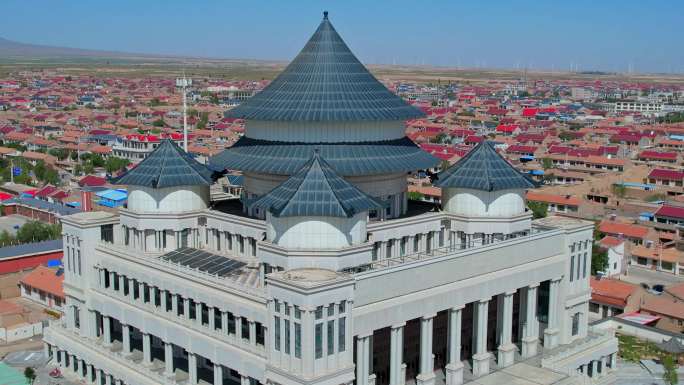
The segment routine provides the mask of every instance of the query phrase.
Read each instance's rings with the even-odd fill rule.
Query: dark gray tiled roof
[[[391,92],[372,75],[354,55],[336,31],[325,15],[318,28],[302,50],[280,75],[263,90],[237,107],[224,113],[228,117],[277,121],[355,121],[404,120],[423,117],[423,112],[407,103]]]
[[[326,160],[338,174],[345,176],[371,175],[404,172],[430,168],[439,164],[439,160],[421,149],[406,137],[395,140],[370,142],[324,143],[276,142],[242,137],[231,147],[210,159],[211,166],[215,168],[282,175],[291,175],[298,171],[311,157],[315,149],[320,152],[320,156]]]
[[[314,152],[313,156],[302,169],[265,195],[251,203],[252,207],[268,210],[276,217],[309,216],[350,217],[357,213],[383,207],[381,203],[364,193],[335,173],[331,166],[319,156],[318,152]]]
[[[60,204],[50,202],[34,198],[14,197],[3,202],[3,205],[7,205],[16,204],[22,205],[44,211],[49,212],[55,213],[63,216],[78,213],[82,211],[79,208],[75,208]]]
[[[537,187],[536,183],[517,170],[497,153],[492,143],[488,141],[483,141],[455,164],[438,174],[438,180],[433,184],[437,187],[465,188],[486,191],[495,191],[507,189],[524,189]]]
[[[63,243],[61,238],[56,240],[50,240],[3,247],[0,248],[0,259],[16,257],[21,255],[41,253],[52,251],[61,251],[63,248]]]
[[[213,172],[198,162],[171,140],[163,139],[157,148],[136,166],[118,177],[112,179],[111,182],[115,184],[160,188],[180,186],[205,185],[211,185]]]

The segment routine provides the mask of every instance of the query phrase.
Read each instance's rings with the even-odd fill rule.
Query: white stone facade
[[[545,351],[541,365],[570,376],[584,376],[590,381],[605,381],[615,368],[616,340],[610,335],[588,330],[589,272],[593,223],[553,216],[533,223],[524,207],[506,211],[507,216],[466,216],[445,211],[427,210],[397,219],[369,222],[365,216],[350,217],[345,224],[323,219],[299,218],[296,224],[254,218],[209,207],[150,212],[134,202],[119,214],[83,213],[63,218],[63,231],[80,252],[79,265],[65,268],[65,318],[45,330],[46,349],[55,362],[100,385],[127,384],[315,384],[401,385],[414,378],[418,384],[457,384]],[[197,249],[245,263],[236,273],[225,276],[208,274],[196,265],[182,265],[159,257],[182,246]],[[335,232],[335,236],[320,237],[326,231]]]

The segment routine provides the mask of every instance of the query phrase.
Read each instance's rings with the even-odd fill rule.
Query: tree
[[[115,157],[108,157],[105,163],[105,168],[106,172],[110,174],[114,174],[115,172],[124,170],[130,162],[126,159]]]
[[[8,246],[13,244],[17,242],[16,241],[15,237],[10,234],[7,230],[2,230],[2,232],[0,232],[0,247]]]
[[[568,141],[574,139],[575,137],[573,134],[567,131],[563,131],[557,136],[563,141]]]
[[[553,168],[553,163],[551,159],[549,158],[542,158],[541,160],[542,168],[545,170],[552,168]]]
[[[600,247],[593,247],[592,251],[591,268],[591,274],[594,275],[600,271],[605,271],[608,266],[608,260],[607,251]]]
[[[30,385],[35,381],[36,375],[35,371],[34,369],[30,367],[26,367],[24,371],[24,376]]]
[[[57,224],[48,224],[36,221],[30,221],[21,226],[17,232],[16,240],[21,243],[37,242],[46,240],[57,239],[61,237],[61,226]]]
[[[535,219],[537,219],[546,217],[548,213],[548,204],[543,202],[528,201],[528,206],[531,211],[532,210],[534,220]]]
[[[423,200],[424,196],[422,193],[415,191],[411,191],[409,192],[408,193],[408,199],[411,200],[418,201]]]
[[[154,127],[164,127],[166,124],[164,120],[160,118],[160,119],[155,120],[152,124]]]
[[[43,181],[47,170],[47,168],[43,161],[38,161],[35,166],[33,171],[35,176],[39,181]]]
[[[665,370],[663,378],[668,384],[674,385],[678,383],[678,376],[676,368],[676,361],[672,355],[670,354],[663,353],[661,360],[663,366]]]

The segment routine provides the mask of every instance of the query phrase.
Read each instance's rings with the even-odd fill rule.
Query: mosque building
[[[65,316],[44,330],[45,353],[67,374],[98,385],[204,384],[355,385],[455,385],[496,375],[498,383],[525,383],[537,377],[549,384],[611,383],[616,373],[617,340],[611,332],[592,330],[588,323],[589,282],[594,223],[559,216],[533,220],[524,193],[537,186],[505,161],[487,141],[435,178],[442,192],[441,208],[407,199],[407,174],[436,167],[440,163],[405,137],[405,121],[424,115],[388,90],[360,63],[339,35],[325,13],[321,24],[299,54],[267,88],[225,114],[246,120],[245,135],[234,145],[211,159],[209,167],[199,163],[172,141],[164,141],[140,163],[113,181],[129,189],[128,205],[117,213],[85,212],[63,217]],[[214,170],[240,171],[244,176],[244,196],[239,200],[212,201],[208,189],[222,173]]]

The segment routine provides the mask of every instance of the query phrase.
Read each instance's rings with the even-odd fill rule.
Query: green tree
[[[591,268],[591,272],[593,276],[600,271],[605,271],[608,265],[608,257],[607,252],[605,249],[598,247],[593,247],[592,251]]]
[[[570,132],[566,131],[562,131],[558,136],[562,141],[569,141],[575,138],[575,136]]]
[[[39,181],[43,181],[47,170],[47,168],[44,162],[42,161],[38,161],[35,166],[33,171],[35,176]]]
[[[528,204],[529,209],[532,211],[534,219],[543,218],[547,216],[548,212],[548,204],[543,202],[539,202],[529,201]]]
[[[34,369],[30,367],[26,367],[24,371],[24,376],[29,384],[32,385],[35,380],[36,376],[35,370]]]
[[[155,127],[164,127],[166,125],[165,121],[161,118],[156,120],[151,124]]]
[[[549,158],[542,158],[541,161],[542,168],[545,170],[552,168],[553,168],[553,163],[551,159]]]
[[[663,378],[666,382],[672,385],[678,384],[678,377],[675,358],[670,354],[663,353],[661,360],[663,366],[665,370]]]
[[[54,185],[56,186],[61,185],[61,180],[57,171],[53,168],[49,167],[46,171],[44,177],[44,179],[45,183]]]
[[[16,238],[18,242],[23,243],[37,242],[46,240],[57,239],[61,236],[61,226],[57,224],[49,224],[36,221],[30,221],[21,226],[17,232]]]
[[[408,199],[411,200],[418,201],[423,199],[424,197],[425,196],[421,193],[416,191],[412,191],[408,192]]]
[[[126,159],[115,157],[108,157],[105,163],[105,169],[107,173],[112,174],[118,171],[122,171],[127,167],[130,162]]]
[[[13,244],[17,242],[16,241],[15,237],[6,230],[2,230],[2,232],[0,232],[0,247],[8,246]]]

